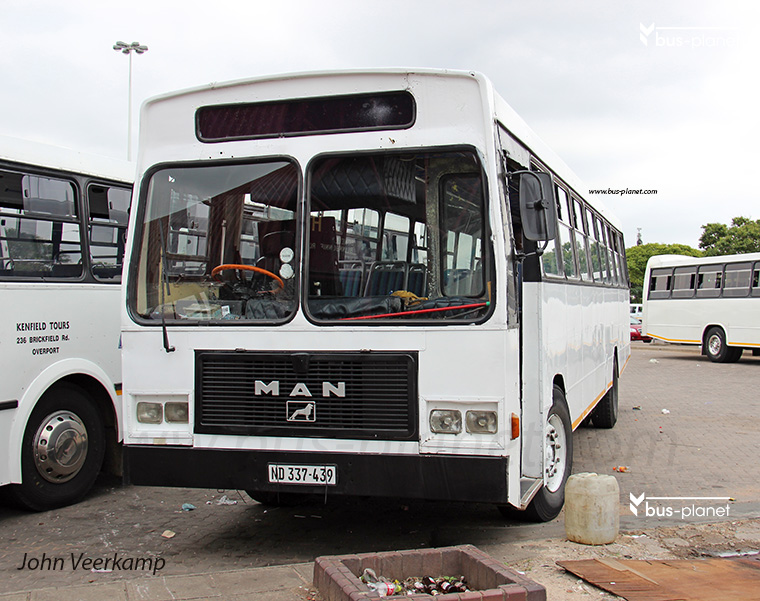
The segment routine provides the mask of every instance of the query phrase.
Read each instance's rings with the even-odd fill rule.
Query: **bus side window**
[[[696,267],[681,267],[675,269],[674,277],[673,290],[672,294],[673,298],[689,298],[695,295],[696,273]]]
[[[722,284],[723,266],[710,265],[712,266],[700,266],[697,278],[697,297],[708,297],[712,298],[720,296]]]
[[[743,297],[748,295],[750,291],[751,269],[752,263],[738,263],[736,264],[727,264],[725,270],[725,279],[723,283],[723,296],[730,297]]]
[[[93,276],[99,280],[116,283],[120,282],[123,259],[131,191],[127,189],[93,184],[88,187],[87,194],[89,206],[89,233],[90,259]]]
[[[669,298],[672,281],[672,268],[660,268],[658,269],[653,269],[650,276],[650,281],[648,298],[653,299],[662,299]]]
[[[559,247],[561,254],[564,273],[568,278],[578,278],[578,270],[576,266],[574,232],[573,234],[571,215],[568,195],[563,188],[556,186],[557,201],[558,207],[558,217]]]
[[[577,256],[579,268],[579,274],[582,280],[591,280],[589,253],[588,244],[588,226],[585,218],[586,216],[585,210],[580,200],[572,198],[573,214],[573,221],[575,228],[576,256]]]
[[[0,197],[0,214],[3,218],[3,226],[0,232],[0,242],[3,246],[3,275],[19,277],[44,277],[78,279],[82,276],[82,247],[80,227],[78,222],[77,197],[75,185],[67,180],[3,171],[0,176],[3,191]]]

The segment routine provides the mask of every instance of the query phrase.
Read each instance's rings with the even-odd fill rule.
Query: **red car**
[[[642,334],[642,328],[641,321],[631,315],[630,320],[630,337],[631,341],[639,340],[648,343],[652,341],[652,337]]]

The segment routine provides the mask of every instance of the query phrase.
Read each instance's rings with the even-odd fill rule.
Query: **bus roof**
[[[96,177],[130,184],[134,182],[135,174],[135,163],[101,155],[97,155],[27,140],[0,135],[0,160],[15,163],[38,166],[72,173],[88,175]]]
[[[651,257],[648,261],[648,267],[653,268],[677,266],[702,265],[721,263],[750,262],[760,260],[760,252],[750,253],[712,256],[696,257],[685,255],[656,255]]]

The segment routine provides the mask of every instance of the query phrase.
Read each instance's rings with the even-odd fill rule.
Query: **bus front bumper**
[[[129,484],[153,486],[167,486],[307,494],[386,497],[505,504],[507,500],[508,459],[504,457],[442,455],[391,455],[336,453],[311,453],[245,450],[227,450],[148,446],[125,446],[124,451],[124,480]],[[270,465],[334,466],[337,472],[334,485],[270,483]]]

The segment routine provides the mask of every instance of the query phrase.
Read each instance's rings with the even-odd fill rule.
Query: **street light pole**
[[[131,161],[131,141],[132,119],[132,53],[142,54],[148,51],[148,47],[137,42],[132,42],[130,45],[118,40],[113,46],[113,50],[120,52],[129,56],[129,68],[128,91],[128,121],[127,144],[127,159]]]

